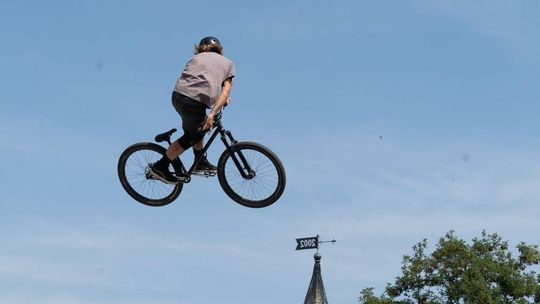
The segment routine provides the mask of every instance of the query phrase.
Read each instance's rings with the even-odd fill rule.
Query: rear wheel
[[[164,147],[153,143],[138,143],[129,147],[121,154],[118,164],[118,175],[121,183],[126,192],[134,199],[143,204],[150,206],[163,206],[168,204],[175,200],[180,194],[182,190],[183,184],[179,183],[174,185],[164,183],[155,179],[149,175],[149,165],[154,163],[160,159],[165,154],[166,150]],[[173,172],[180,173],[181,168],[175,168],[171,165],[169,169]]]
[[[236,202],[244,206],[252,208],[259,208],[266,207],[276,202],[281,196],[285,188],[286,180],[285,170],[278,157],[270,150],[264,146],[257,143],[249,142],[242,142],[236,144],[231,147],[234,157],[232,157],[228,150],[224,151],[219,160],[217,173],[220,184],[226,194]],[[240,171],[238,165],[239,165],[244,174]],[[238,164],[234,161],[237,160]]]

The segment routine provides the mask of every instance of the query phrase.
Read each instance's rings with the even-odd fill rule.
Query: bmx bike
[[[220,185],[226,194],[238,204],[252,208],[264,208],[274,203],[282,196],[286,182],[286,176],[284,168],[278,157],[269,148],[254,142],[237,142],[232,135],[231,131],[224,128],[221,122],[222,113],[220,112],[215,116],[214,123],[215,129],[204,147],[200,157],[196,158],[189,170],[185,168],[180,158],[174,159],[169,167],[170,171],[179,178],[180,182],[172,184],[164,183],[153,176],[150,171],[150,166],[165,155],[166,148],[161,145],[150,142],[143,142],[134,144],[125,149],[120,156],[118,163],[118,175],[122,186],[131,197],[142,204],[155,207],[167,205],[174,201],[180,194],[184,185],[190,182],[193,175],[208,177],[217,175]],[[217,171],[194,171],[196,166],[218,135],[226,147],[219,159],[217,166]],[[173,129],[155,136],[156,143],[166,142],[171,145],[171,135],[178,130]]]

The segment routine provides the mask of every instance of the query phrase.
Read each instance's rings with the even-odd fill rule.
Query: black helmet
[[[219,46],[221,49],[221,45],[219,41],[216,37],[209,36],[207,37],[202,38],[199,44],[199,47],[204,46]]]

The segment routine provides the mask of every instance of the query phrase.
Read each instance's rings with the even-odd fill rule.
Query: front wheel
[[[244,206],[252,208],[261,208],[269,206],[278,200],[281,196],[285,188],[286,181],[286,177],[284,168],[278,157],[270,150],[264,146],[253,142],[241,142],[231,146],[232,154],[226,149],[219,159],[217,173],[220,184],[226,194],[236,202]]]
[[[129,147],[121,154],[118,164],[118,175],[121,183],[126,192],[134,199],[143,204],[154,207],[167,205],[176,199],[180,194],[184,185],[180,183],[173,185],[167,184],[153,178],[149,173],[149,165],[154,163],[160,159],[166,152],[165,148],[157,144],[145,142],[136,144]],[[169,169],[177,173],[182,170],[176,166],[171,165]]]

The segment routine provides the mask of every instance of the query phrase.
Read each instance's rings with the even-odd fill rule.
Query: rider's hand
[[[203,132],[205,130],[210,130],[213,126],[214,120],[214,116],[213,114],[209,114],[207,117],[206,121],[205,121],[203,126],[202,128]]]
[[[225,103],[224,106],[228,106],[231,102],[231,99],[229,98],[227,98]]]

